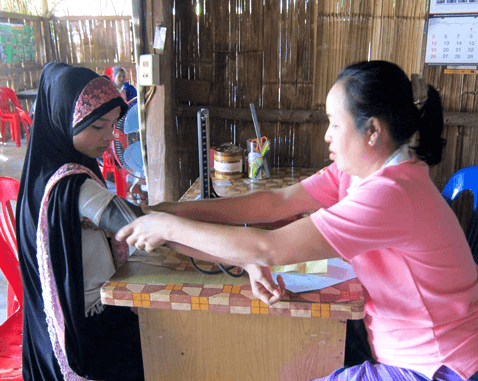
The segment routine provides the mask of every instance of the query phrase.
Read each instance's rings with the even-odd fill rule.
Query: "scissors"
[[[268,141],[267,137],[263,136],[260,140],[260,145],[257,138],[251,139],[252,143],[255,143],[254,150],[254,151],[262,154],[263,149],[264,151],[265,146]]]

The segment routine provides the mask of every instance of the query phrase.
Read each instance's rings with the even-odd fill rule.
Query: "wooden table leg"
[[[343,367],[346,327],[346,321],[323,318],[305,318],[262,315],[247,315],[191,311],[181,311],[140,308],[139,313],[146,381],[191,380],[219,380],[223,381],[266,380],[303,381],[326,376],[338,368]]]

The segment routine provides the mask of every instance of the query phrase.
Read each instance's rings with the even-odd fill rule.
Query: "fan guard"
[[[139,133],[138,106],[136,102],[134,105],[130,105],[129,109],[125,115],[117,122],[114,134],[113,150],[115,158],[123,169],[129,174],[140,179],[145,179],[141,145]]]

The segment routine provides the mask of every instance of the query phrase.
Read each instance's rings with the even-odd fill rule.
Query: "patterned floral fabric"
[[[47,184],[41,204],[37,236],[38,258],[40,277],[42,288],[46,317],[50,339],[57,359],[60,365],[61,370],[66,380],[71,381],[86,380],[74,373],[68,364],[65,346],[65,335],[64,320],[53,273],[48,248],[48,233],[47,214],[48,202],[50,193],[54,186],[58,181],[67,176],[83,173],[87,174],[96,181],[105,187],[104,183],[89,169],[77,164],[65,164],[51,177]],[[127,260],[127,250],[115,241],[114,249],[121,249],[119,257],[115,255],[116,250],[113,251],[114,260],[117,267],[118,267]]]
[[[102,105],[118,97],[118,92],[114,84],[108,79],[103,77],[99,77],[92,80],[84,89],[79,96],[75,106],[72,126],[74,129],[76,125]]]

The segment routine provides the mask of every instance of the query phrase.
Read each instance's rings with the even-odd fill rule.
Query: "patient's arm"
[[[126,201],[120,197],[115,196],[107,205],[99,220],[98,227],[102,229],[116,234],[121,228],[144,214],[139,206]]]
[[[110,192],[95,181],[91,179],[87,179],[80,189],[79,203],[80,217],[91,221],[96,226],[104,230],[115,234],[120,229],[140,216],[144,215],[140,207],[126,201]]]

